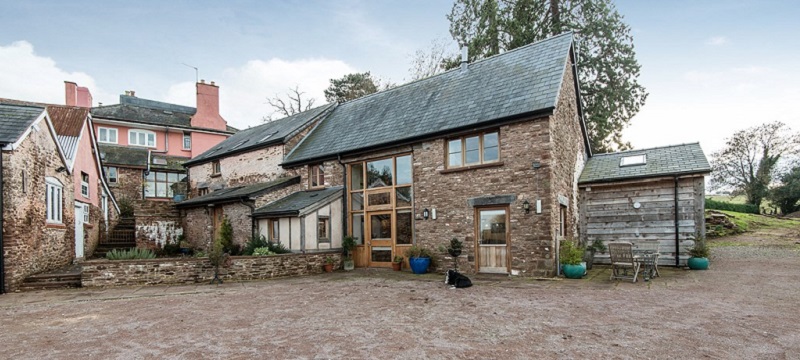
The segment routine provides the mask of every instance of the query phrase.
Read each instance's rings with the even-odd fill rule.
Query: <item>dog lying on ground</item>
[[[472,283],[470,279],[466,276],[454,270],[448,270],[446,274],[445,284],[449,285],[454,288],[464,288],[471,287]]]

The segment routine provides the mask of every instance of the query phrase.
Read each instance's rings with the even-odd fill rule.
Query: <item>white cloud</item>
[[[37,55],[32,44],[26,41],[18,41],[6,46],[0,46],[0,97],[29,101],[59,104],[63,104],[65,100],[64,89],[64,81],[73,81],[79,85],[88,87],[96,100],[103,94],[97,87],[95,81],[91,76],[83,72],[77,71],[71,72],[60,68],[53,59]]]
[[[328,86],[330,80],[358,70],[340,60],[322,59],[305,59],[292,61],[274,58],[269,60],[251,60],[240,66],[224,70],[219,79],[206,79],[207,81],[214,80],[220,88],[220,112],[232,127],[244,128],[260,124],[263,117],[272,113],[273,109],[266,103],[266,99],[278,95],[284,98],[288,90],[297,86],[309,98],[315,98],[315,106],[325,104],[323,92]],[[191,82],[183,82],[171,86],[167,92],[165,101],[195,107],[195,85]]]
[[[709,38],[706,43],[707,45],[718,46],[724,45],[730,42],[729,41],[726,36],[714,36],[710,38]]]

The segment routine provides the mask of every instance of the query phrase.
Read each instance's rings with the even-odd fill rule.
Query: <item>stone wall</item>
[[[208,162],[191,166],[188,171],[189,175],[190,191],[192,196],[198,196],[198,184],[202,184],[212,190],[241,185],[246,185],[273,180],[282,174],[283,170],[279,165],[283,160],[283,145],[277,145],[230,156],[219,159],[221,171],[221,175],[212,175],[212,162]]]
[[[214,274],[214,269],[208,259],[182,258],[113,261],[103,260],[93,260],[84,262],[81,282],[83,287],[186,284],[210,282]],[[285,254],[262,257],[231,257],[231,267],[220,269],[221,278],[225,281],[241,281],[265,279],[281,277],[318,274],[323,271],[322,267],[327,257],[333,257],[338,265],[341,261],[340,251],[303,254]]]
[[[57,149],[55,141],[44,122],[41,122],[38,131],[32,131],[16,150],[10,151],[2,151],[3,161],[3,234],[6,280],[6,291],[15,291],[27,276],[55,269],[70,263],[74,258],[75,250],[74,233],[74,206],[73,177],[65,171],[59,172],[55,170],[64,166]],[[46,220],[46,177],[56,177],[63,185],[63,209],[62,224],[48,224]]]

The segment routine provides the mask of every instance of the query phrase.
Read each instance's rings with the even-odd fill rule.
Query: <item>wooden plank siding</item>
[[[675,265],[675,207],[674,180],[661,178],[650,182],[592,185],[582,185],[580,190],[581,206],[580,237],[584,244],[590,244],[598,239],[606,243],[614,241],[627,241],[636,244],[643,241],[657,241],[661,255],[659,263],[663,265]],[[678,227],[680,246],[679,260],[683,263],[688,259],[687,251],[693,244],[697,235],[704,235],[704,181],[702,177],[679,179],[678,194]],[[595,262],[608,263],[609,257],[607,253],[595,255]],[[638,209],[634,208],[636,201],[641,205]]]

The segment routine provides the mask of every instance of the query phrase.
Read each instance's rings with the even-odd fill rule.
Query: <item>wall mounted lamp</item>
[[[522,207],[526,214],[529,214],[530,212],[530,204],[528,200],[524,200],[523,204],[522,202]]]
[[[427,220],[429,218],[430,214],[429,210],[426,207],[423,211],[422,215],[425,220]]]

